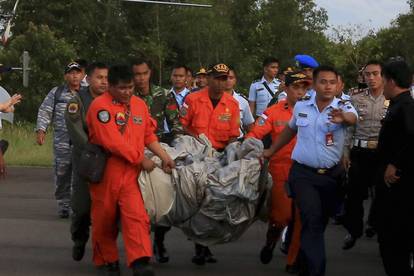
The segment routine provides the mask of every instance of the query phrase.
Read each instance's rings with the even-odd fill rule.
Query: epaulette
[[[352,96],[359,95],[365,92],[368,94],[369,93],[369,89],[367,88],[359,89],[361,88],[351,88],[348,93],[349,96]]]
[[[311,99],[311,96],[307,95],[305,95],[305,96],[299,99],[298,101],[307,101]]]
[[[338,102],[338,105],[345,105],[351,102],[350,100],[342,99],[341,98]]]

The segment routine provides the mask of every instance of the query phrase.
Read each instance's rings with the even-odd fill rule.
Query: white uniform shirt
[[[254,119],[249,106],[248,102],[244,97],[237,93],[238,92],[233,91],[233,97],[238,101],[240,110],[240,125],[242,129],[243,126],[247,126],[254,123]],[[240,130],[240,137],[244,136],[241,128]]]
[[[255,102],[255,110],[256,116],[260,116],[264,111],[273,97],[269,92],[265,86],[264,83],[265,81],[272,92],[274,96],[276,92],[277,92],[280,84],[280,81],[275,78],[271,82],[267,82],[265,78],[263,77],[259,80],[257,80],[251,84],[249,92],[249,101],[254,102]]]

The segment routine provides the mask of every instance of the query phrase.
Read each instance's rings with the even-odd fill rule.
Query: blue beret
[[[319,66],[319,64],[312,56],[306,55],[296,55],[295,57],[295,61],[298,66],[304,68],[315,68]]]

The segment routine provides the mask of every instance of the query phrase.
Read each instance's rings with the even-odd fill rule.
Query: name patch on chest
[[[231,113],[223,113],[221,114],[220,114],[218,118],[220,120],[218,121],[227,122],[231,120],[231,115],[232,117]]]

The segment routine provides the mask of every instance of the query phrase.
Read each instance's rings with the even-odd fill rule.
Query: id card
[[[334,145],[334,137],[332,132],[328,132],[325,137],[326,142],[326,146],[330,146]]]

